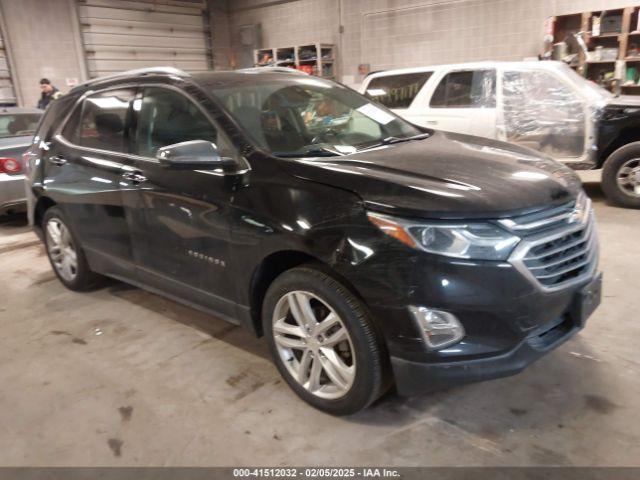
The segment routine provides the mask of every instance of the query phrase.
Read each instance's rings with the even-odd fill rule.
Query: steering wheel
[[[312,145],[316,145],[322,143],[326,143],[335,144],[337,140],[337,131],[332,127],[328,127],[312,138],[311,143]]]

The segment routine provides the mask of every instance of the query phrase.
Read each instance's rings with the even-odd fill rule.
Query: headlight
[[[458,258],[485,260],[506,260],[520,239],[499,227],[490,223],[456,222],[439,223],[415,222],[376,213],[368,212],[368,219],[386,234],[391,236],[411,247],[435,254]]]

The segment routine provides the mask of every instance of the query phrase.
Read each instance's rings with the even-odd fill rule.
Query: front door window
[[[165,146],[192,140],[206,140],[216,144],[217,137],[215,128],[199,108],[185,96],[175,91],[164,88],[149,87],[144,89],[141,104],[135,106],[138,110],[138,124],[134,152],[139,155],[147,157],[154,157],[158,149]]]

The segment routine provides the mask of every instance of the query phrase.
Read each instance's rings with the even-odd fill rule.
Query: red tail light
[[[20,161],[15,158],[0,158],[0,173],[14,174],[18,174],[22,172],[22,165]]]

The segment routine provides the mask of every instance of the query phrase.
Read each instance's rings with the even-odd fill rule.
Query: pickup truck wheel
[[[640,208],[640,142],[627,145],[615,151],[606,161],[604,165],[602,177],[602,187],[607,197],[614,203],[621,206],[631,208]]]
[[[47,254],[53,269],[58,278],[67,288],[77,291],[87,290],[95,285],[100,277],[90,269],[84,253],[63,212],[57,207],[52,207],[46,211],[43,220],[43,229]]]
[[[285,380],[298,396],[314,407],[331,414],[340,415],[352,414],[367,407],[383,393],[383,362],[379,339],[361,302],[338,281],[320,270],[310,266],[304,266],[287,271],[277,278],[268,289],[263,306],[263,328],[270,350],[279,371]]]

